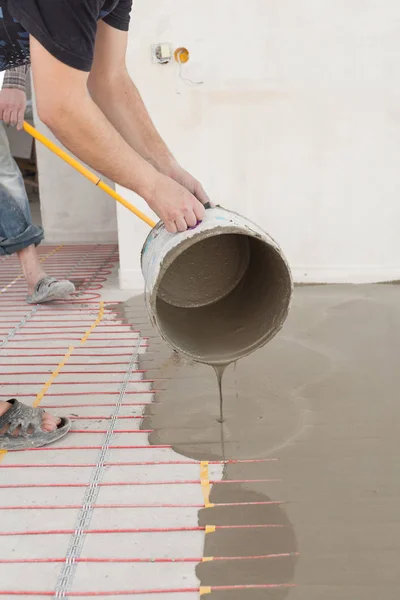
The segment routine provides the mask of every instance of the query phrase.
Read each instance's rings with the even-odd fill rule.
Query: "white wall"
[[[40,144],[36,143],[36,147],[39,172],[40,200],[42,219],[46,242],[65,242],[69,243],[80,242],[103,243],[116,241],[118,236],[115,201]],[[49,130],[42,124],[36,121],[36,125],[46,136],[59,145],[59,141],[54,138]]]
[[[298,281],[370,281],[400,278],[400,26],[400,3],[396,0],[215,0],[136,0],[128,56],[130,70],[162,135],[182,164],[202,180],[214,202],[239,211],[261,224],[283,246]],[[118,223],[121,257],[121,282],[124,287],[141,288],[139,253],[147,228],[125,210],[118,207]],[[189,86],[178,80],[176,65],[152,65],[150,58],[150,44],[165,41],[188,48],[193,56],[185,71],[188,77],[205,80],[203,86]],[[131,192],[122,192],[141,205]]]

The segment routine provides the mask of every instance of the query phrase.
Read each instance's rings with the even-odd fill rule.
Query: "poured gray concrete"
[[[292,313],[282,333],[260,352],[240,362],[226,374],[224,382],[224,408],[223,445],[218,417],[218,397],[215,376],[211,369],[182,362],[163,349],[155,358],[163,376],[168,377],[165,392],[157,395],[157,403],[148,408],[149,418],[145,423],[156,431],[149,437],[152,443],[172,443],[175,450],[187,456],[204,459],[277,457],[278,462],[228,465],[226,479],[281,478],[281,482],[249,483],[214,486],[212,502],[283,501],[281,505],[216,508],[200,511],[200,523],[217,524],[281,523],[285,527],[268,533],[245,529],[241,532],[221,531],[206,538],[205,554],[216,556],[250,556],[278,552],[299,552],[298,558],[203,564],[198,567],[197,573],[203,585],[223,585],[294,582],[298,587],[286,590],[225,591],[212,594],[214,600],[262,600],[266,598],[298,600],[395,600],[400,597],[400,571],[398,567],[400,552],[400,482],[398,458],[400,451],[400,368],[400,287],[396,285],[369,286],[317,286],[296,288]]]

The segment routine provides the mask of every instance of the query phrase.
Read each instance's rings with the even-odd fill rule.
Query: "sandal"
[[[31,448],[36,448],[50,444],[64,436],[71,429],[71,423],[69,419],[63,418],[55,431],[48,432],[42,429],[42,416],[45,410],[38,408],[33,408],[21,403],[15,399],[7,401],[12,407],[0,417],[0,431],[5,427],[9,426],[5,433],[0,433],[0,450],[25,450]],[[18,427],[20,429],[18,433],[14,434]]]
[[[58,280],[53,277],[45,276],[37,283],[33,294],[27,296],[26,301],[30,304],[37,304],[55,301],[64,299],[75,292],[75,287],[73,283],[67,280]]]

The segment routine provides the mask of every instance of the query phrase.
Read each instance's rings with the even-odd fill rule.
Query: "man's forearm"
[[[72,100],[67,99],[61,105],[41,104],[38,97],[38,108],[40,117],[62,143],[81,160],[102,174],[115,182],[136,192],[147,201],[151,200],[155,180],[159,175],[155,169],[132,149],[128,144],[107,120],[88,94],[83,94],[79,98],[75,96]]]
[[[156,129],[137,89],[126,70],[124,70],[115,76],[112,81],[97,81],[89,76],[89,90],[94,100],[108,119],[129,145],[133,149],[158,170],[165,175],[171,175],[176,163],[175,159]]]

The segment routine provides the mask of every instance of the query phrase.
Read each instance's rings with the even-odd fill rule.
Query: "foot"
[[[27,296],[26,301],[30,304],[37,304],[49,302],[57,300],[64,299],[75,292],[75,287],[73,283],[67,280],[58,280],[52,277],[46,275],[38,281],[33,292]]]
[[[51,432],[56,430],[58,426],[61,422],[61,418],[56,418],[48,413],[44,412],[42,416],[42,424],[41,426],[43,431]],[[12,405],[9,401],[0,401],[0,418],[10,409],[11,409]],[[0,435],[6,433],[8,426],[1,428],[0,431]],[[12,434],[18,436],[20,427],[19,427]]]
[[[70,431],[71,423],[68,418],[57,419],[44,412],[43,409],[31,407],[21,403],[15,399],[4,402],[0,402],[0,450],[12,451],[13,450],[26,450],[34,448],[38,448],[52,443],[60,439]]]

